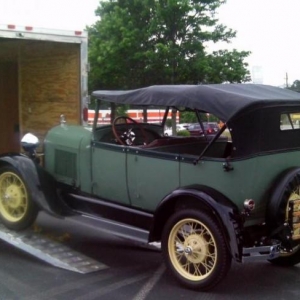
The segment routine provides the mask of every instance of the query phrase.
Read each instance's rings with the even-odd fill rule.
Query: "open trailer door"
[[[15,62],[2,62],[0,65],[0,153],[11,152],[20,152],[20,143],[19,120],[19,115],[18,92],[18,64]]]
[[[89,68],[87,58],[87,33],[83,31],[72,31],[37,28],[29,26],[4,25],[0,23],[0,154],[10,151],[20,152],[20,138],[28,132],[35,134],[42,142],[48,130],[59,123],[60,115],[64,114],[70,123],[86,125],[87,119],[87,110],[89,98],[87,88],[87,76]],[[43,152],[42,143],[39,151]]]

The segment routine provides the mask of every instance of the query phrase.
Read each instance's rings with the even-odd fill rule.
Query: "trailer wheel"
[[[228,250],[224,236],[217,223],[207,214],[203,212],[195,210],[187,209],[188,210],[179,211],[170,217],[163,231],[162,242],[162,252],[169,271],[173,274],[178,281],[185,286],[192,289],[203,290],[207,290],[213,287],[223,279],[229,270],[231,263],[231,257]]]
[[[287,224],[290,223],[289,218],[289,205],[291,201],[300,200],[300,168],[294,168],[294,169],[287,171],[277,185],[271,197],[267,212],[267,218],[269,226],[271,225],[275,229],[279,226],[285,223]],[[287,243],[292,246],[292,250],[291,247],[286,247],[290,249],[285,251],[284,246],[281,252],[279,257],[268,261],[274,264],[285,267],[293,266],[300,263],[300,239],[291,240],[291,236],[287,241],[285,235],[278,236],[282,239],[283,244]]]
[[[2,222],[7,228],[15,230],[21,230],[26,228],[33,224],[37,216],[38,210],[36,204],[32,201],[25,182],[22,177],[16,169],[12,167],[4,167],[0,169],[0,218]]]

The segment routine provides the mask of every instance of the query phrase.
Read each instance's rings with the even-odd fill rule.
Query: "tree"
[[[297,92],[300,92],[300,80],[295,80],[293,83],[288,89],[290,89]]]
[[[153,1],[138,0],[124,0],[116,1],[110,0],[108,1],[101,1],[96,13],[101,18],[94,25],[88,28],[89,36],[89,58],[91,66],[90,79],[89,83],[91,88],[126,89],[140,87],[146,85],[143,81],[144,76],[143,74],[146,67],[146,51],[149,47],[148,42],[149,33],[147,32],[152,15],[150,7],[147,3]]]
[[[239,83],[249,81],[251,80],[249,72],[246,68],[247,64],[243,61],[249,54],[249,52],[245,51],[238,52],[237,50],[230,51],[226,50],[220,50],[218,51],[214,51],[213,53],[206,56],[205,65],[203,72],[199,76],[199,81],[202,83],[222,83],[226,82],[231,83]],[[201,60],[199,64],[203,64]]]
[[[236,32],[219,23],[216,17],[216,10],[227,1],[224,0],[108,0],[101,1],[96,13],[99,17],[99,21],[89,28],[89,57],[91,65],[90,77],[90,89],[100,88],[121,89],[136,88],[154,84],[178,84],[191,83],[195,84],[229,82],[243,82],[251,80],[244,60],[250,52],[233,50],[233,51],[224,50],[208,53],[204,43],[211,41],[216,42],[223,41],[228,42],[235,37]]]

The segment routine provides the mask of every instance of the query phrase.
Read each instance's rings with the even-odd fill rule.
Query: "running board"
[[[0,224],[0,239],[7,242],[12,245],[54,266],[64,269],[84,274],[106,269],[107,266],[72,249],[67,246],[43,236],[42,234],[36,233],[31,229],[18,232],[7,229],[4,225]]]
[[[108,233],[125,239],[143,244],[148,244],[149,231],[136,227],[115,221],[107,219],[100,217],[96,217],[89,215],[83,214],[64,218],[67,220],[78,224],[87,226],[94,229],[98,231]]]
[[[260,246],[257,247],[243,248],[243,254],[242,261],[244,262],[249,261],[253,261],[270,260],[276,258],[280,256],[280,243],[277,243],[279,244]]]

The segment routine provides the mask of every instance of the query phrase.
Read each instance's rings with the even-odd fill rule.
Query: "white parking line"
[[[146,283],[141,289],[138,293],[133,299],[134,300],[144,300],[151,291],[154,286],[160,278],[166,269],[164,264],[162,264],[156,271],[154,274]]]

